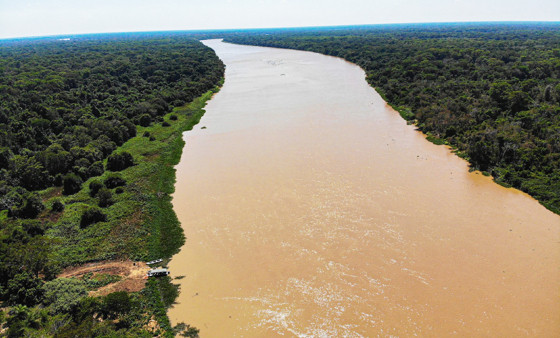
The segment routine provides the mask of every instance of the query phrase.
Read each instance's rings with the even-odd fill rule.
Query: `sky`
[[[0,0],[0,38],[91,33],[145,31],[248,28],[298,27],[368,24],[434,22],[495,21],[560,21],[560,0],[351,0]]]

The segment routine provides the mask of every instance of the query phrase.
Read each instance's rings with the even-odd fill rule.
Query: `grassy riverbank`
[[[129,178],[136,184],[143,188],[147,202],[140,206],[145,212],[144,224],[149,228],[150,235],[148,245],[147,259],[163,258],[167,261],[184,244],[185,236],[171,204],[171,195],[175,190],[175,171],[174,166],[179,163],[185,142],[182,137],[183,132],[189,130],[198,123],[205,112],[203,108],[208,100],[218,91],[219,86],[185,106],[176,109],[165,117],[165,121],[169,121],[170,126],[165,127],[160,124],[153,127],[139,128],[139,136],[123,145],[123,150],[128,151],[137,157],[140,165],[130,168]],[[166,313],[167,309],[175,300],[177,293],[176,287],[171,284],[171,277],[148,281],[145,292],[160,326],[164,331],[164,336],[173,336],[174,333]],[[177,117],[175,121],[170,119]],[[191,333],[197,331],[191,329]]]

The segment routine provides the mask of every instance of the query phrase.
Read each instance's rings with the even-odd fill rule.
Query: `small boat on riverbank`
[[[152,269],[148,271],[147,276],[150,277],[155,277],[168,276],[170,273],[168,269],[164,268],[159,268],[161,269]]]

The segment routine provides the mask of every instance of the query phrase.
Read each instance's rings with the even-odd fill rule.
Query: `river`
[[[288,336],[310,337],[413,336],[560,336],[560,219],[526,194],[494,184],[490,178],[468,170],[468,164],[444,146],[435,146],[409,125],[366,83],[364,71],[341,59],[308,52],[227,44],[215,39],[204,42],[227,64],[225,85],[208,104],[200,124],[185,134],[186,145],[178,169],[173,204],[188,239],[168,266],[182,289],[176,305],[168,312],[173,323],[185,322],[201,329],[201,337],[259,337]]]

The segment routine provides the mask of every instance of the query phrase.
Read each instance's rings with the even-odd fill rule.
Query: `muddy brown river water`
[[[185,322],[200,328],[202,337],[260,337],[289,336],[309,337],[428,336],[480,336],[503,337],[523,336],[560,337],[560,218],[523,193],[499,186],[483,175],[468,171],[468,165],[443,146],[433,145],[410,126],[366,83],[364,72],[357,66],[340,59],[307,52],[226,44],[218,40],[205,41],[227,65],[225,85],[206,106],[207,111],[199,125],[185,135],[186,145],[179,165],[173,203],[188,240],[169,265],[182,290],[177,304],[168,312],[173,323]]]

